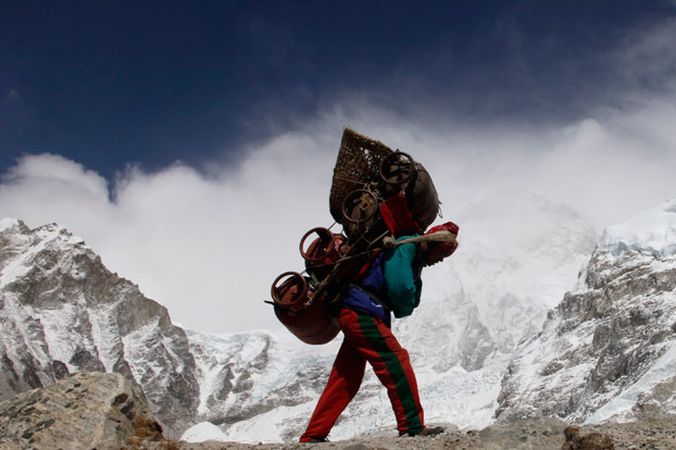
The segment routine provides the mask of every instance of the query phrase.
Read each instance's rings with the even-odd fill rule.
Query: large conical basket
[[[388,193],[383,187],[380,168],[383,159],[394,152],[389,147],[378,141],[357,133],[350,128],[346,128],[343,134],[334,170],[330,196],[330,212],[335,221],[345,226],[345,218],[342,213],[345,199],[352,192],[359,189],[366,189],[375,194],[381,200],[387,197]],[[430,175],[421,163],[415,162],[416,177],[412,189],[407,189],[407,194],[410,194],[409,203],[413,217],[424,231],[434,221],[438,214],[440,204],[435,186]]]
[[[335,221],[342,224],[344,219],[341,212],[345,197],[356,189],[361,189],[368,185],[378,186],[380,175],[380,163],[383,158],[393,152],[390,148],[380,142],[359,134],[347,127],[343,134],[336,163],[334,169],[330,198],[330,212]]]

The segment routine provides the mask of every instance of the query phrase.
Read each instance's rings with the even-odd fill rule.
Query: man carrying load
[[[334,363],[326,386],[316,406],[306,430],[299,442],[323,442],[340,415],[358,391],[364,375],[367,360],[386,389],[396,418],[399,435],[419,436],[434,435],[444,431],[441,427],[425,428],[423,409],[420,402],[416,380],[407,351],[398,342],[391,330],[391,312],[397,318],[409,316],[420,302],[422,283],[420,276],[423,267],[435,264],[452,254],[457,248],[458,225],[450,222],[432,228],[418,240],[402,235],[397,241],[412,241],[385,250],[377,256],[363,275],[349,286],[342,300],[338,314],[339,326],[344,335],[344,339]],[[396,213],[399,209],[386,202],[380,210],[394,236],[402,229],[410,228],[410,219]],[[434,236],[445,232],[453,238],[445,241],[424,240],[425,236]]]
[[[340,415],[359,390],[367,361],[387,391],[395,416],[400,436],[434,435],[443,431],[442,427],[426,428],[415,376],[407,353],[391,332],[391,316],[398,318],[409,316],[420,303],[422,285],[421,268],[438,263],[456,250],[459,227],[450,222],[427,229],[439,214],[440,201],[430,175],[423,166],[407,154],[345,128],[334,171],[329,202],[331,216],[344,227],[341,234],[325,228],[313,228],[304,235],[300,244],[300,252],[305,261],[305,272],[284,272],[273,282],[271,290],[275,314],[285,327],[305,343],[319,345],[329,342],[342,330],[344,339],[334,363],[326,386],[316,406],[306,430],[299,440],[304,443],[324,441]],[[312,235],[318,236],[308,245]]]

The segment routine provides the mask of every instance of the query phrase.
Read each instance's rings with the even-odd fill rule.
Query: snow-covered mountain
[[[499,400],[500,406],[497,413],[500,420],[547,415],[553,415],[575,422],[594,422],[612,418],[629,419],[657,413],[676,414],[676,286],[676,199],[640,214],[623,224],[606,230],[580,277],[576,289],[566,294],[562,302],[550,312],[541,334],[518,351],[506,374]]]
[[[425,270],[423,301],[413,316],[395,322],[395,334],[412,355],[428,422],[444,422],[480,428],[492,422],[497,408],[500,421],[527,415],[554,414],[574,420],[596,420],[621,411],[671,410],[674,399],[673,359],[675,269],[674,202],[605,232],[590,261],[588,257],[598,239],[593,228],[570,208],[536,196],[514,202],[511,209],[492,207],[505,199],[487,199],[454,217],[461,225],[461,248],[449,262]],[[295,440],[301,433],[323,387],[341,338],[325,346],[306,346],[284,329],[222,335],[207,335],[173,326],[164,308],[143,296],[135,285],[112,274],[83,242],[55,224],[30,230],[18,220],[0,221],[0,349],[3,367],[0,379],[2,399],[22,390],[47,384],[69,372],[80,370],[117,371],[142,386],[156,415],[177,433],[196,423],[183,437],[200,440],[209,437],[246,442]],[[369,370],[360,391],[331,434],[334,440],[374,431],[393,429],[394,423],[386,393]],[[575,290],[563,296],[575,283],[580,267],[585,267]]]
[[[195,414],[199,389],[194,373],[195,365],[185,332],[172,324],[165,308],[142,295],[137,286],[107,270],[99,257],[78,238],[53,223],[31,230],[20,220],[2,219],[0,225],[0,400],[8,399],[18,392],[47,385],[75,371],[104,371],[121,373],[142,388],[157,417],[178,433],[191,424]]]
[[[171,324],[164,308],[143,296],[134,285],[107,271],[98,257],[77,238],[54,224],[30,230],[20,221],[7,219],[0,228],[0,294],[2,298],[2,349],[6,368],[0,382],[4,395],[49,383],[67,370],[101,370],[122,372],[143,387],[157,416],[177,432],[195,423],[223,438],[247,442],[293,440],[300,434],[323,387],[340,339],[322,347],[304,345],[284,329],[217,336],[185,331]],[[537,330],[550,303],[573,283],[578,268],[595,240],[594,230],[570,209],[536,196],[514,204],[510,214],[517,215],[539,231],[523,239],[521,231],[508,227],[514,218],[497,215],[490,202],[504,202],[498,197],[473,206],[455,219],[463,225],[462,246],[451,262],[426,270],[423,303],[413,316],[394,323],[398,339],[409,349],[420,384],[428,421],[451,422],[464,426],[482,426],[492,421],[502,374],[517,343]],[[344,438],[381,428],[392,428],[393,419],[386,393],[369,370],[360,391],[331,435],[335,438]]]

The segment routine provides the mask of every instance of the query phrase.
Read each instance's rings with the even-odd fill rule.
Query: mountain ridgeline
[[[676,249],[676,204],[674,200],[638,216],[621,226],[608,228],[599,241],[592,228],[569,210],[541,202],[531,213],[544,221],[543,231],[518,244],[518,253],[503,251],[481,236],[482,210],[470,211],[465,220],[463,247],[449,266],[430,272],[421,306],[412,317],[395,323],[401,341],[409,349],[417,373],[428,422],[442,422],[474,427],[532,417],[553,416],[575,423],[596,422],[617,417],[630,420],[676,413]],[[173,436],[196,437],[207,421],[214,438],[246,442],[295,440],[301,432],[326,379],[339,339],[323,347],[306,346],[283,331],[211,335],[185,330],[173,325],[165,308],[141,293],[137,286],[109,271],[86,243],[55,224],[30,229],[18,219],[0,220],[0,401],[28,389],[44,387],[75,372],[117,372],[142,391],[154,415]],[[385,393],[372,374],[367,374],[363,387],[331,435],[334,440],[392,427],[392,416]],[[576,272],[582,269],[575,287]]]

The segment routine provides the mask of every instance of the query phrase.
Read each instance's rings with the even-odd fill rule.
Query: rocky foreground
[[[195,450],[284,449],[293,450],[308,449],[381,450],[429,449],[500,450],[549,450],[585,450],[636,449],[667,450],[676,448],[676,416],[666,416],[659,419],[623,424],[608,424],[586,427],[569,427],[562,421],[550,418],[530,419],[491,426],[479,431],[448,431],[435,437],[415,438],[399,438],[392,434],[335,442],[316,444],[269,444],[249,445],[236,443],[210,442],[190,444],[182,442],[178,443],[178,448],[186,450]]]
[[[119,374],[91,373],[82,372],[66,378],[46,388],[33,389],[19,394],[12,399],[0,403],[0,449],[107,449],[133,447],[147,437],[161,439],[161,427],[152,417],[142,392]]]
[[[165,438],[162,433],[162,427],[152,416],[142,392],[119,374],[79,373],[68,377],[46,388],[30,390],[0,404],[0,449],[142,449],[163,450],[272,449],[303,449],[307,448],[359,450],[410,449],[546,449],[583,450],[634,449],[676,449],[676,415],[653,416],[637,422],[620,424],[610,423],[585,427],[568,427],[565,422],[550,418],[529,419],[493,425],[479,431],[460,431],[449,426],[446,432],[435,437],[415,438],[398,438],[393,431],[343,441],[317,444],[246,444],[230,442],[207,442],[195,443],[179,442]]]

